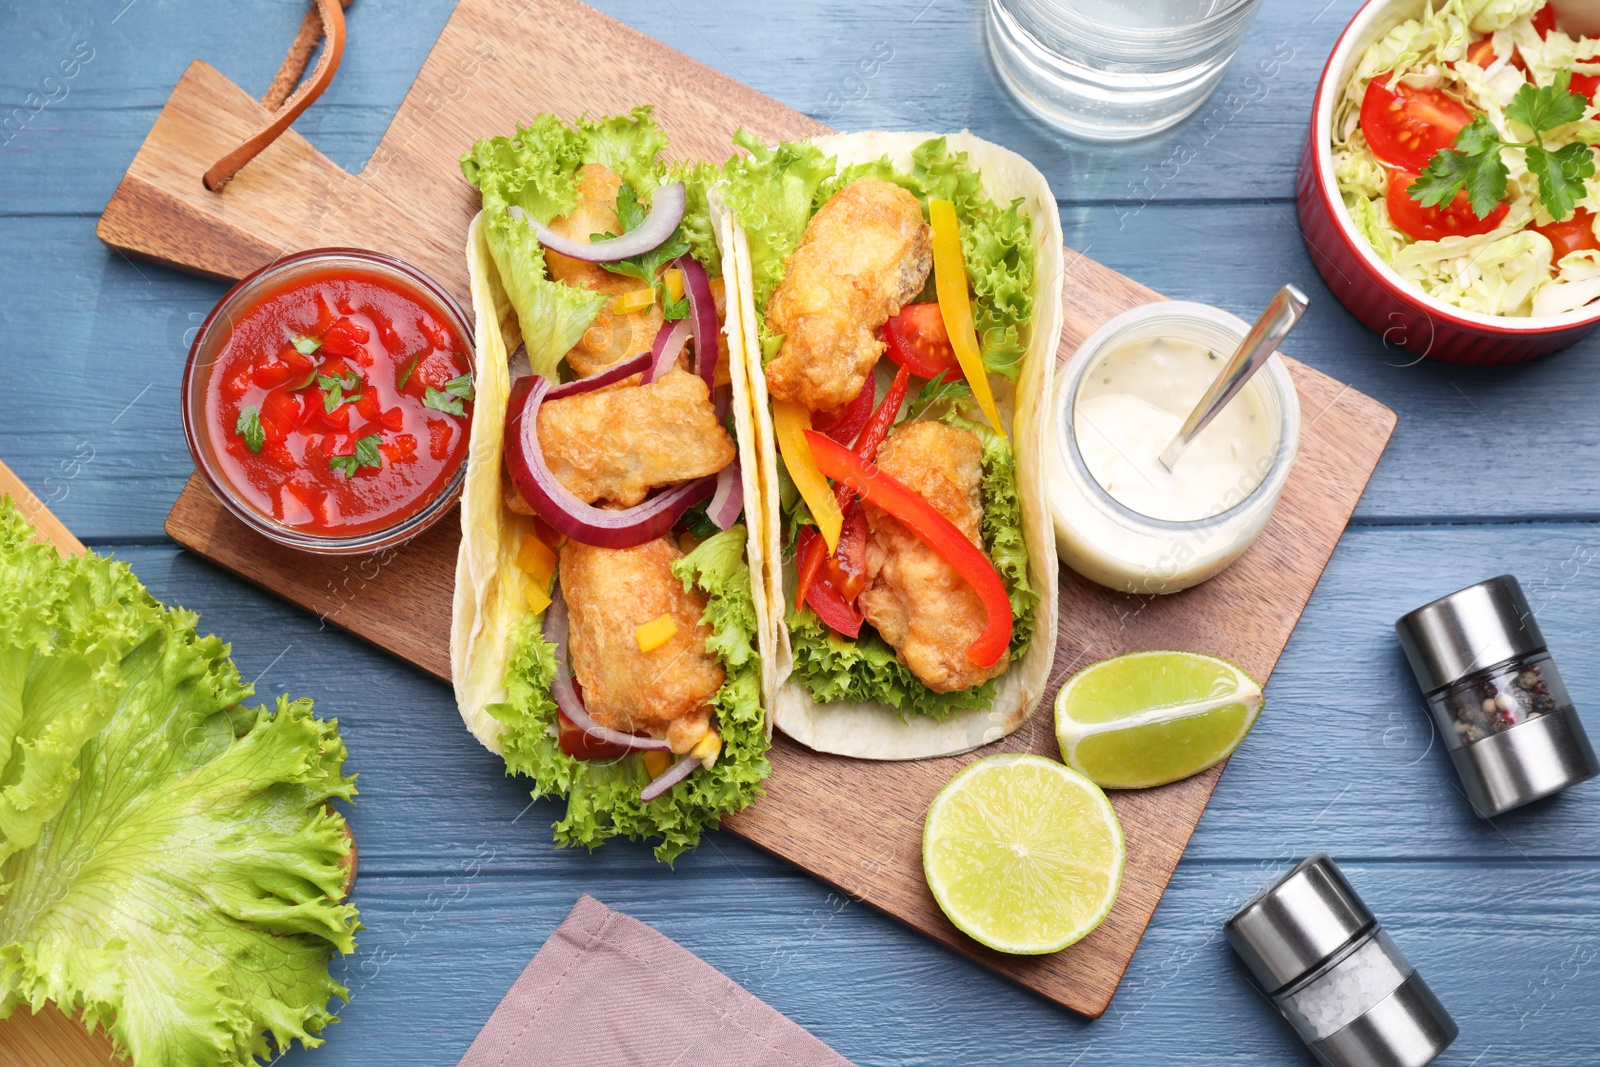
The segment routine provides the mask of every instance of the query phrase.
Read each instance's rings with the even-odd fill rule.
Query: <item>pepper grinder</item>
[[[1406,614],[1394,623],[1398,637],[1446,744],[1468,800],[1479,817],[1491,818],[1600,774],[1600,765],[1517,578],[1504,574],[1467,587]]]

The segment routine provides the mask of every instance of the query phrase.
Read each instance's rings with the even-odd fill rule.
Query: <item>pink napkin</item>
[[[814,1036],[657,931],[584,895],[527,966],[461,1061],[458,1067],[663,1067],[852,1067]]]

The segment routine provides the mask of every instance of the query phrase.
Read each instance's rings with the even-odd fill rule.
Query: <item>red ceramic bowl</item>
[[[1381,335],[1386,344],[1446,362],[1486,365],[1520,362],[1557,351],[1577,341],[1600,324],[1600,303],[1549,318],[1493,316],[1463,310],[1428,295],[1403,280],[1374,253],[1354,226],[1342,200],[1334,174],[1331,152],[1331,120],[1336,102],[1364,50],[1402,21],[1419,16],[1427,0],[1369,0],[1345,29],[1325,66],[1313,105],[1309,138],[1301,158],[1297,186],[1298,208],[1302,232],[1315,265],[1334,295],[1362,322]]]

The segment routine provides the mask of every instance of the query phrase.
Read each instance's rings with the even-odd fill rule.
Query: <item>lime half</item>
[[[1013,954],[1041,954],[1057,951],[1080,940],[1101,923],[1117,897],[1126,855],[1119,822],[1105,794],[1084,776],[1043,756],[1007,753],[978,760],[960,771],[931,802],[926,819],[923,846],[924,872],[935,900],[956,927],[990,949]]]
[[[1128,654],[1092,664],[1075,674],[1061,690],[1056,699],[1056,730],[1064,761],[1105,788],[1143,788],[1169,783],[1200,772],[1232,754],[1253,726],[1264,702],[1260,685],[1240,668],[1224,660],[1195,653],[1172,651],[1148,651]]]

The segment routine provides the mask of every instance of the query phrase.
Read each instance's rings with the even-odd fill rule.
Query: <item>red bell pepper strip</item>
[[[875,461],[876,454],[891,428],[908,391],[910,374],[903,365],[898,371],[883,401],[867,422],[856,439],[853,451],[860,457],[869,462]]]
[[[808,591],[820,570],[827,553],[825,544],[814,526],[805,526],[800,531],[796,542],[797,581],[796,610],[802,608],[806,603]]]
[[[904,367],[900,367],[884,399],[862,428],[855,444],[855,452],[865,460],[872,461],[891,427],[909,388],[909,371]],[[820,540],[807,540],[803,534],[797,544],[797,570],[798,584],[796,602],[797,610],[806,603],[808,589],[821,568],[827,553],[826,544]],[[843,513],[852,501],[853,491],[840,483],[834,487],[835,498]]]
[[[825,624],[840,634],[853,638],[858,637],[864,619],[860,612],[846,600],[834,586],[826,575],[818,575],[810,585],[807,595],[807,602]],[[819,540],[820,536],[808,530]]]
[[[847,446],[852,444],[873,412],[875,391],[873,379],[870,374],[860,393],[833,418],[812,428]]]
[[[806,435],[819,469],[828,476],[858,492],[863,498],[899,520],[926,544],[946,559],[979,596],[987,616],[985,629],[966,651],[968,659],[980,668],[992,667],[1007,650],[1012,634],[1012,616],[1006,588],[989,559],[963,535],[953,523],[912,490],[850,450],[811,430]]]

